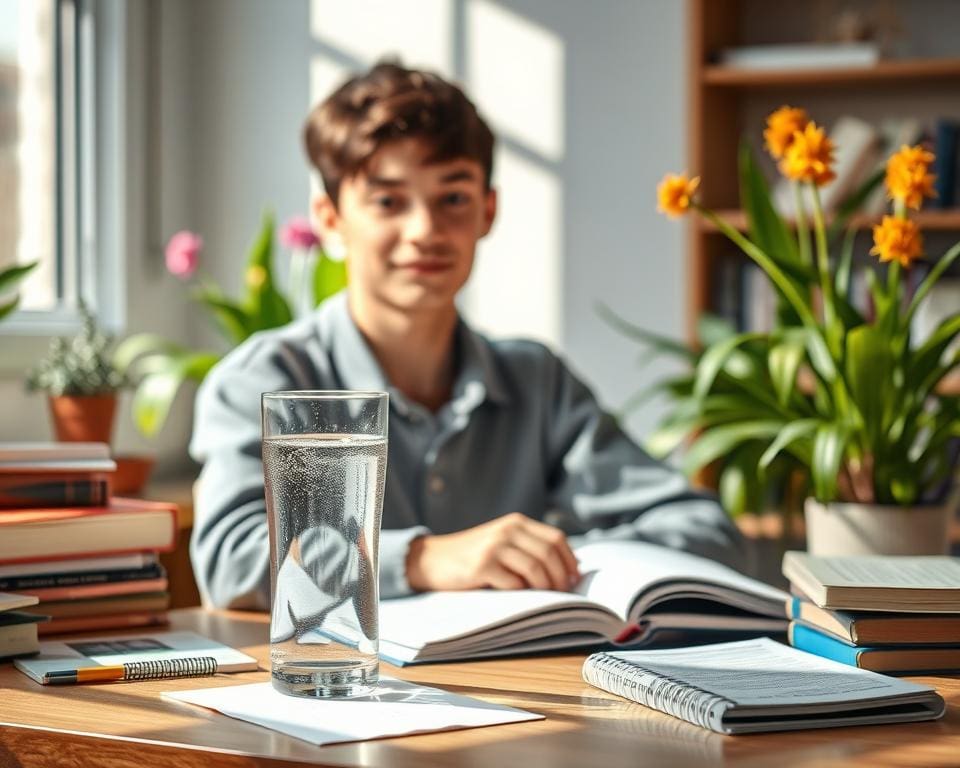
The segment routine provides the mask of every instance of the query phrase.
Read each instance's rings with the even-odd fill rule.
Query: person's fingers
[[[535,557],[517,546],[511,544],[503,547],[498,553],[499,563],[522,578],[530,588],[547,590],[551,589],[551,581],[547,571],[542,563]]]
[[[570,584],[570,576],[567,572],[567,567],[559,551],[554,545],[543,538],[536,536],[527,529],[522,529],[515,533],[512,541],[513,545],[536,558],[547,572],[550,582],[550,589],[561,591],[568,591]]]
[[[580,579],[579,565],[577,559],[570,546],[566,536],[560,529],[538,521],[527,519],[526,530],[546,541],[554,547],[563,561],[568,577],[563,589],[567,589]]]
[[[520,590],[525,588],[526,584],[522,578],[499,563],[493,563],[488,566],[483,575],[483,580],[486,585],[495,589],[502,590]]]

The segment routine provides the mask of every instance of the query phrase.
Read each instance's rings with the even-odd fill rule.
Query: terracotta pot
[[[943,555],[950,551],[950,527],[957,505],[952,501],[936,506],[928,505],[908,507],[901,506],[851,503],[832,503],[824,505],[811,498],[805,502],[807,549],[811,554],[823,556],[880,555]]]
[[[52,396],[48,398],[51,415],[57,440],[68,442],[101,442],[109,444],[111,442],[117,398],[115,394],[87,396]]]

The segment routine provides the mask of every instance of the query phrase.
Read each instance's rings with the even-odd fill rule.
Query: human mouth
[[[453,264],[449,261],[427,260],[420,260],[396,265],[401,269],[412,272],[416,274],[434,274],[447,271],[452,268]]]

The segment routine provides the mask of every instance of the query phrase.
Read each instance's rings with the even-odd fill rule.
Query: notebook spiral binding
[[[217,671],[217,660],[211,656],[179,659],[170,659],[123,663],[124,671],[124,680],[134,680],[163,679],[179,677],[196,677],[214,675]]]

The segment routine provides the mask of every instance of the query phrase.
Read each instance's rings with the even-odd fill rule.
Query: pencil
[[[56,670],[45,673],[43,683],[56,685],[137,680],[162,679],[206,676],[216,674],[218,666],[217,661],[214,657],[195,657],[189,658],[131,662],[119,665],[89,667],[67,670]]]

